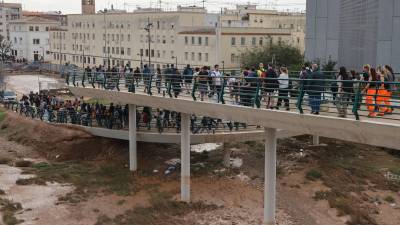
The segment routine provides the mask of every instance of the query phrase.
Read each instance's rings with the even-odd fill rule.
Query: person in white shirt
[[[278,110],[281,105],[283,100],[285,103],[286,110],[290,111],[289,102],[289,79],[288,70],[286,67],[282,67],[281,66],[280,71],[281,72],[278,78],[279,86],[279,92],[278,90],[279,96],[277,106]]]
[[[218,100],[220,99],[221,90],[223,81],[221,72],[219,70],[219,65],[215,65],[214,68],[214,69],[211,73],[211,75],[213,83],[214,90],[217,94]]]

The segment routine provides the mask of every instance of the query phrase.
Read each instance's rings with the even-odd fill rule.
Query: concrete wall
[[[307,0],[307,15],[306,38],[306,48],[305,55],[306,59],[311,61],[320,60],[321,63],[324,63],[330,59],[336,61],[338,60],[339,38],[339,12],[340,0]]]
[[[335,61],[341,66],[345,66],[349,69],[361,70],[362,64],[370,64],[374,66],[387,64],[391,65],[397,72],[400,68],[400,1],[396,0],[307,0],[307,7],[306,55],[306,59],[311,60],[320,59],[323,64],[330,58]]]

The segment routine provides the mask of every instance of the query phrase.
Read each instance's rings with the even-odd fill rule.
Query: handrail
[[[174,98],[187,98],[197,102],[199,97],[201,101],[209,101],[223,104],[238,105],[246,107],[269,108],[278,109],[284,104],[286,110],[296,110],[301,114],[308,111],[314,114],[324,113],[324,115],[331,116],[347,117],[351,113],[357,121],[362,117],[382,117],[383,119],[400,120],[397,110],[400,106],[400,82],[390,82],[355,80],[311,79],[289,78],[267,78],[236,76],[222,76],[214,77],[207,75],[158,74],[146,73],[92,72],[80,72],[73,70],[66,73],[66,83],[75,87],[81,86],[85,88],[99,88],[107,90],[124,91],[138,93],[143,90],[143,94]],[[310,108],[304,106],[308,101]],[[337,87],[342,85],[342,91]],[[87,87],[86,82],[92,85]],[[157,88],[157,93],[152,91]],[[364,89],[369,86],[368,90]]]

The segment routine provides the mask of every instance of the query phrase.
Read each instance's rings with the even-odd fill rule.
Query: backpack
[[[346,82],[342,82],[343,84],[343,91],[349,93],[353,92],[353,82],[349,82],[351,81],[351,78],[348,77],[346,80],[342,80]]]

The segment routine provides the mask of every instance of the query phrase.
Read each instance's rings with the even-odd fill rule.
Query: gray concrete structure
[[[137,136],[136,117],[136,105],[129,105],[129,154],[130,170],[132,171],[136,171],[137,169]]]
[[[400,70],[400,2],[397,0],[307,0],[307,21],[306,44],[306,59],[313,61],[319,59],[321,63],[325,63],[330,59],[338,62],[338,65],[347,67],[353,69],[360,69],[363,64],[370,64],[374,66],[389,64],[396,70]]]
[[[135,94],[124,92],[105,91],[100,89],[69,87],[73,94],[77,96],[84,96],[105,99],[115,103],[143,105],[191,114],[195,114],[250,124],[257,124],[264,127],[274,128],[302,134],[318,135],[322,137],[327,137],[347,141],[371,145],[391,148],[400,150],[400,140],[397,135],[400,131],[400,123],[395,120],[388,121],[376,119],[366,119],[358,121],[351,119],[340,118],[329,116],[318,116],[302,114],[295,112],[278,111],[252,108],[233,105],[226,105],[208,102],[196,102],[191,99],[175,99],[156,96],[151,96],[143,94]]]
[[[190,115],[188,114],[182,113],[181,118],[181,173],[181,201],[188,202],[190,202]]]
[[[275,214],[276,210],[276,168],[277,146],[277,129],[265,128],[265,176],[264,183],[265,181],[264,188],[264,223],[267,225],[276,225],[276,218]]]

